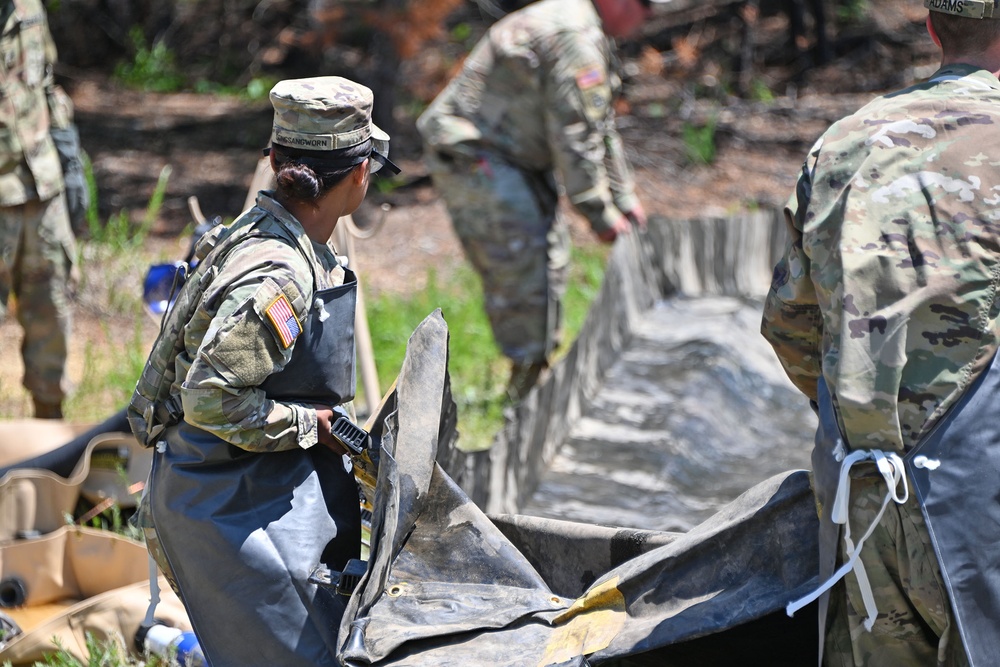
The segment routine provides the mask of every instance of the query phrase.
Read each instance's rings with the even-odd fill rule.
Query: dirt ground
[[[733,98],[714,90],[710,65],[684,69],[675,58],[663,58],[664,67],[644,68],[639,54],[619,112],[619,129],[636,173],[637,187],[648,214],[674,218],[721,216],[756,207],[782,207],[791,193],[799,167],[810,145],[831,122],[863,105],[883,88],[897,87],[928,75],[934,70],[934,51],[919,33],[919,12],[894,0],[880,0],[879,7],[903,7],[905,11],[879,13],[879,21],[893,19],[892,39],[863,39],[853,53],[791,82],[779,68],[760,72],[773,90],[773,99],[755,102]],[[144,247],[138,250],[132,276],[108,276],[99,258],[82,264],[86,287],[77,296],[74,339],[70,355],[70,376],[79,385],[93,350],[113,347],[116,336],[137,326],[132,317],[125,319],[106,303],[118,291],[140,293],[144,267],[151,262],[182,258],[186,248],[185,231],[193,224],[187,198],[194,196],[206,216],[234,217],[242,210],[255,166],[269,137],[271,114],[267,100],[254,103],[213,95],[145,93],[116,86],[106,75],[71,71],[63,78],[75,104],[82,144],[93,163],[102,220],[124,209],[133,220],[140,220],[163,167],[171,169],[164,206]],[[355,218],[360,225],[378,230],[372,237],[356,240],[353,261],[367,292],[420,290],[431,268],[444,280],[464,259],[444,208],[427,179],[411,117],[397,112],[393,138],[393,158],[404,170],[406,185],[385,193],[373,191]],[[30,416],[30,403],[20,386],[20,328],[10,319],[0,325],[0,419]],[[714,121],[715,159],[709,164],[694,164],[686,153],[684,129]],[[580,218],[571,214],[575,243],[597,243]],[[156,324],[151,318],[137,325],[151,344]]]

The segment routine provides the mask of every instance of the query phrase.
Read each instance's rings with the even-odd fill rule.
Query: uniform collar
[[[255,205],[270,214],[296,233],[296,235],[305,234],[305,231],[301,223],[286,209],[275,199],[273,191],[262,190],[258,194]]]
[[[942,67],[938,70],[930,77],[929,82],[937,83],[950,80],[969,79],[973,80],[977,83],[993,89],[1000,90],[1000,80],[991,72],[981,67],[968,64],[958,63],[954,63]]]

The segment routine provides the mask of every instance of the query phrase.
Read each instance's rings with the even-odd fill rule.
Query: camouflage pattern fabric
[[[417,121],[418,129],[430,150],[476,157],[480,148],[504,157],[508,162],[529,171],[558,171],[571,204],[586,217],[597,234],[611,228],[624,212],[632,210],[637,204],[632,177],[615,124],[612,99],[619,83],[611,68],[612,50],[591,0],[541,0],[498,21],[467,57],[462,72],[442,91]]]
[[[36,400],[48,404],[60,404],[69,391],[70,383],[65,371],[72,317],[70,290],[75,281],[74,262],[76,247],[62,193],[46,201],[30,201],[18,206],[0,207],[0,320],[6,316],[9,297],[13,294],[17,298],[16,314],[25,334],[21,350],[25,368],[23,384]]]
[[[373,94],[369,88],[341,77],[315,77],[280,81],[272,89],[269,95],[274,111],[272,142],[285,146],[313,151],[329,151],[352,147],[370,139],[387,143],[390,137],[371,121]]]
[[[827,635],[824,663],[828,667],[863,665],[879,666],[920,665],[964,667],[969,664],[958,632],[952,621],[949,598],[935,559],[930,537],[915,495],[904,505],[890,503],[882,520],[865,543],[860,556],[879,607],[886,612],[879,614],[870,633],[864,628],[865,608],[856,579],[848,575],[832,592],[833,621]],[[869,477],[853,481],[851,491],[852,503],[849,513],[849,520],[855,534],[872,523],[880,510],[885,492],[881,478]],[[846,560],[847,554],[842,551],[841,558]]]
[[[552,174],[525,171],[512,166],[496,155],[483,151],[476,160],[459,156],[446,163],[436,154],[427,154],[426,163],[435,183],[451,214],[453,226],[470,262],[481,276],[486,310],[496,340],[505,356],[519,363],[543,362],[561,340],[560,299],[565,291],[570,253],[570,239],[566,223],[557,212],[558,196]]]
[[[1000,118],[1000,84],[992,74],[968,65],[942,68],[929,81],[876,100],[852,116],[833,125],[811,149],[786,212],[793,241],[776,270],[765,308],[761,332],[772,343],[790,379],[812,400],[816,400],[816,382],[821,372],[835,395],[843,433],[851,448],[878,448],[901,453],[929,429],[985,367],[998,347],[996,296],[1000,273],[997,269],[1000,239],[1000,174],[994,157],[1000,137],[989,130]]]
[[[267,398],[257,386],[288,362],[293,348],[284,344],[283,333],[266,313],[269,306],[284,298],[300,323],[313,306],[313,291],[343,284],[344,270],[330,246],[311,242],[299,222],[266,192],[261,192],[255,205],[229,227],[230,237],[204,239],[196,254],[206,256],[216,245],[234,244],[218,266],[208,256],[184,287],[174,307],[183,316],[185,303],[192,305],[187,318],[169,311],[162,334],[154,345],[129,412],[143,413],[140,388],[145,393],[165,376],[170,378],[169,395],[179,398],[185,421],[238,447],[259,452],[311,447],[317,443],[316,411],[310,406],[280,403]],[[162,373],[170,365],[174,373]]]
[[[416,122],[426,147],[426,160],[436,188],[445,201],[465,253],[483,280],[487,312],[498,344],[506,356],[518,363],[543,362],[560,341],[560,299],[565,290],[570,241],[565,223],[557,214],[557,173],[571,204],[587,218],[595,233],[605,232],[637,204],[632,176],[615,123],[612,100],[619,84],[612,68],[612,48],[591,0],[540,0],[497,21],[468,57],[462,71],[442,92]]]
[[[61,127],[70,123],[72,111],[66,105],[67,97],[59,94],[53,80],[52,68],[57,56],[55,46],[50,34],[44,8],[40,0],[13,0],[13,8],[7,19],[0,42],[0,85],[4,99],[13,103],[0,105],[0,125],[5,131],[0,134],[0,206],[13,206],[35,199],[48,200],[64,189],[58,152],[49,134],[50,125]]]
[[[154,524],[149,506],[150,502],[147,494],[143,493],[137,512],[129,519],[130,525],[141,530],[143,535],[143,539],[150,556],[155,563],[175,594],[180,596],[181,592],[174,573],[165,554]]]
[[[69,126],[72,122],[72,109],[65,94],[53,83],[52,69],[57,53],[49,31],[44,7],[39,0],[13,0],[0,10],[3,32],[0,41],[0,97],[10,102],[0,106],[0,214],[0,318],[5,316],[10,295],[17,297],[17,315],[26,335],[22,352],[25,366],[24,385],[39,403],[60,405],[70,387],[64,371],[71,323],[69,284],[76,252],[65,200],[60,194],[64,187],[59,157],[49,132],[51,127]]]
[[[991,362],[998,348],[997,295],[1000,249],[1000,173],[992,156],[1000,139],[988,129],[999,120],[1000,83],[991,73],[965,64],[944,67],[926,82],[880,98],[832,126],[811,149],[786,212],[792,241],[776,269],[764,309],[762,333],[770,341],[790,378],[813,402],[817,400],[817,381],[822,376],[834,396],[840,428],[848,448],[904,452],[926,434]],[[832,598],[835,629],[826,652],[828,664],[900,665],[909,664],[963,665],[966,658],[953,628],[950,604],[940,591],[940,573],[918,505],[912,500],[903,507],[891,502],[886,517],[860,552],[881,613],[871,634],[863,631],[856,579],[850,574],[838,586],[847,599]],[[871,523],[886,491],[884,485],[872,490],[861,480],[851,481],[851,523],[859,533]]]

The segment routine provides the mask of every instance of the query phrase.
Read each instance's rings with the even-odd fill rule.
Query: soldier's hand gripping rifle
[[[341,416],[331,425],[331,433],[335,439],[347,449],[352,455],[360,455],[368,449],[371,439],[369,433],[359,426],[350,421],[347,417]]]

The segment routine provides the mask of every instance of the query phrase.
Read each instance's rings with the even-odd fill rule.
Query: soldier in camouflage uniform
[[[928,81],[877,99],[831,127],[811,149],[785,212],[792,241],[775,271],[763,314],[762,333],[773,346],[789,377],[814,405],[821,419],[812,461],[821,523],[821,585],[815,594],[788,606],[791,613],[818,598],[826,665],[995,665],[1000,641],[996,544],[1000,539],[996,485],[998,429],[994,426],[1000,395],[994,388],[998,379],[1000,252],[1000,23],[994,0],[926,0],[929,34],[942,50],[942,66]]]
[[[184,602],[206,656],[212,665],[337,665],[335,640],[344,602],[308,580],[319,563],[338,571],[360,551],[360,514],[358,488],[343,461],[344,448],[330,430],[338,415],[354,419],[351,403],[355,389],[354,315],[357,279],[329,243],[338,220],[358,208],[366,193],[372,173],[384,166],[396,170],[387,158],[388,136],[371,122],[372,92],[340,76],[280,81],[270,92],[275,121],[269,152],[277,190],[260,192],[255,205],[227,227],[217,228],[198,243],[199,262],[168,313],[127,412],[139,442],[158,448],[139,514],[152,554]]]
[[[513,362],[509,392],[517,400],[535,383],[559,341],[561,297],[565,289],[570,243],[566,222],[557,213],[558,194],[556,176],[558,172],[570,203],[585,216],[600,239],[609,242],[635,224],[645,225],[645,214],[634,192],[634,184],[615,125],[612,101],[618,82],[612,70],[612,46],[607,37],[624,37],[634,33],[650,12],[648,0],[540,0],[497,21],[469,55],[462,70],[416,122],[426,146],[426,162],[469,260],[482,277],[486,309],[495,337],[503,353]]]
[[[65,370],[71,324],[70,283],[76,252],[70,213],[81,219],[86,209],[87,191],[79,158],[79,146],[70,98],[54,83],[52,70],[57,53],[49,31],[45,11],[40,0],[7,0],[0,5],[0,120],[0,311],[0,320],[6,316],[10,295],[17,297],[16,313],[24,332],[22,354],[25,368],[24,385],[33,397],[36,418],[60,418],[68,386]]]

